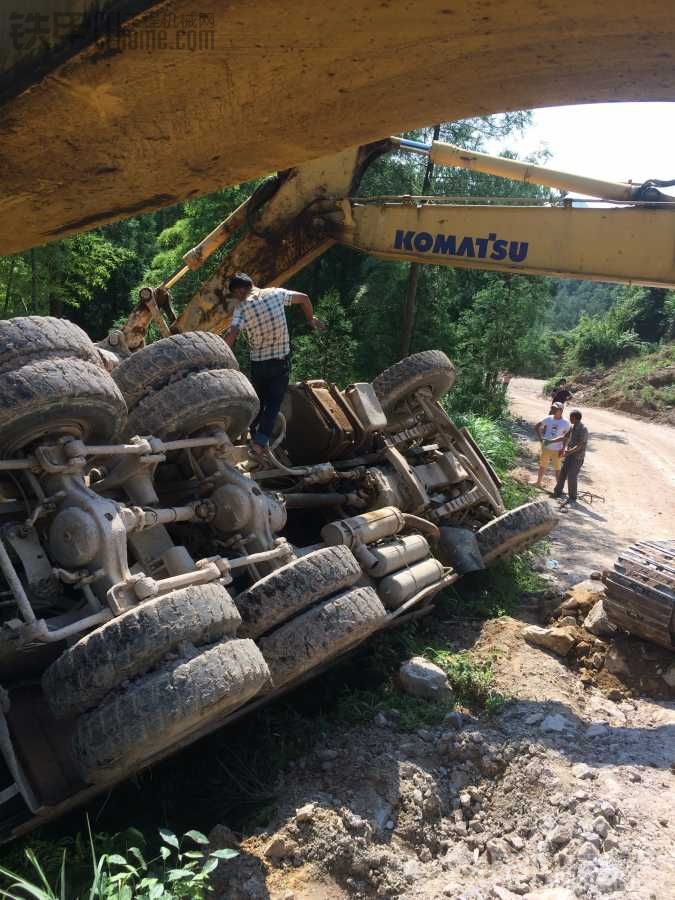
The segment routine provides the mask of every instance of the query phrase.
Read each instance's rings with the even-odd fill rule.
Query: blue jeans
[[[262,446],[267,446],[271,437],[277,417],[289,383],[290,367],[290,356],[285,358],[251,362],[251,381],[260,400],[260,412],[251,425],[251,432],[256,443]]]

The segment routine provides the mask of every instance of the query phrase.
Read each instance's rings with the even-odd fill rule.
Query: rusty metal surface
[[[612,571],[604,571],[603,578],[607,591],[605,607],[608,616],[614,624],[637,636],[653,642],[671,650],[675,650],[675,541],[643,541],[632,545],[619,556]]]
[[[567,0],[565,4],[530,0],[487,0],[480,4],[442,0],[395,0],[377,5],[347,0],[329,5],[306,0],[230,0],[168,0],[130,6],[144,11],[126,21],[121,37],[105,35],[83,48],[75,42],[69,57],[50,69],[35,67],[24,80],[7,71],[0,119],[3,196],[0,202],[0,253],[10,253],[192,197],[419,126],[507,110],[602,101],[675,99],[675,21],[671,2],[617,0],[610,6],[600,0]],[[70,10],[75,1],[31,0],[31,6],[49,14]],[[196,47],[180,41],[185,30],[194,32]]]

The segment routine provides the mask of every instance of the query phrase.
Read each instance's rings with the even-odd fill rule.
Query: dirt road
[[[675,534],[675,428],[634,419],[622,414],[602,409],[581,407],[590,434],[590,442],[580,480],[580,491],[585,489],[605,498],[605,502],[581,503],[579,507],[564,514],[560,526],[553,535],[552,557],[560,561],[562,579],[573,583],[591,571],[611,564],[618,551],[634,540],[650,538],[672,538]],[[529,424],[528,435],[533,453],[539,450],[532,425],[549,412],[541,393],[543,382],[536,379],[512,379],[509,390],[511,412]],[[548,476],[547,485],[552,488],[553,474]]]

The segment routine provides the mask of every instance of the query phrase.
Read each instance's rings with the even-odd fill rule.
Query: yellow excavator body
[[[0,254],[12,253],[275,171],[283,170],[403,131],[433,123],[520,109],[590,102],[675,100],[675,19],[671,2],[618,0],[609,5],[601,0],[482,0],[389,0],[385,3],[260,0],[172,0],[166,3],[123,0],[103,5],[89,0],[24,0],[0,24],[0,172]]]

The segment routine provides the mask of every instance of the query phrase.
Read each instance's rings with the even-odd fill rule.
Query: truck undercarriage
[[[427,351],[401,361],[373,381],[342,390],[321,380],[292,385],[265,465],[252,461],[245,437],[259,406],[255,392],[222,339],[208,333],[187,333],[162,339],[130,356],[109,373],[100,352],[78,328],[63,320],[29,317],[0,322],[0,487],[0,564],[3,592],[0,640],[2,785],[0,815],[5,840],[56,815],[312,675],[383,628],[429,610],[434,595],[461,576],[532,543],[554,527],[557,518],[548,503],[539,501],[505,514],[497,478],[466,430],[456,428],[437,401],[455,382],[453,364],[439,351]]]

